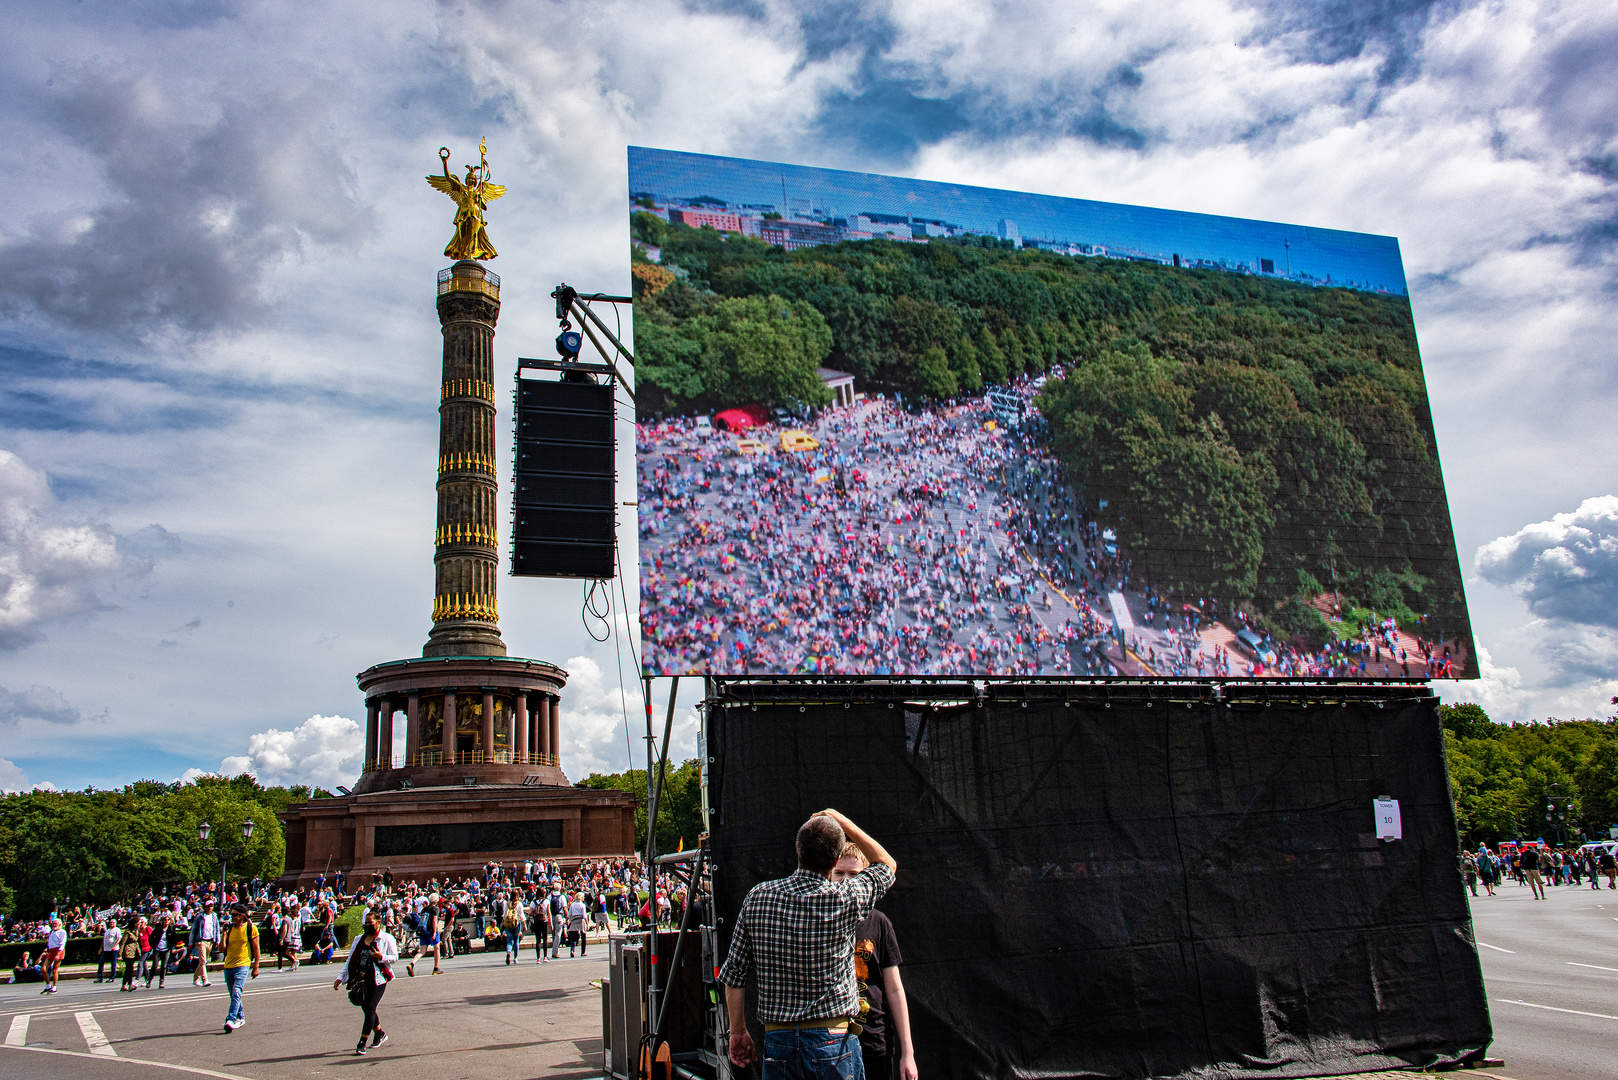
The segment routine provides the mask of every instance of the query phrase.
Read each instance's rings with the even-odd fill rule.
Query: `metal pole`
[[[653,812],[660,810],[663,792],[665,784],[673,715],[675,711],[679,676],[674,676],[671,683],[671,691],[667,708],[664,732],[658,760],[658,772],[656,794],[653,801]],[[649,819],[649,833],[653,828],[656,822]],[[649,850],[655,854],[655,846],[649,846]]]
[[[655,1016],[657,1011],[657,984],[658,968],[656,962],[657,937],[656,924],[656,898],[657,884],[656,867],[652,860],[655,842],[655,795],[652,784],[654,757],[654,735],[651,696],[651,677],[646,677],[643,682],[646,723],[647,765],[646,775],[647,791],[647,835],[645,839],[644,863],[649,885],[647,905],[649,928],[645,935],[646,981],[645,992],[648,1017]],[[630,1065],[630,1075],[637,1075],[640,1052],[637,1047],[635,1062]]]
[[[651,885],[649,905],[652,927],[649,935],[651,960],[648,996],[648,1018],[659,1016],[659,1001],[664,993],[658,985],[666,981],[660,977],[659,966],[656,959],[658,953],[657,908],[655,901],[658,888],[656,856],[656,823],[665,777],[672,720],[676,706],[679,675],[672,678],[662,743],[658,753],[658,772],[656,788],[651,787],[651,768],[648,771],[649,794],[646,859]],[[650,734],[651,713],[648,694],[648,722]]]
[[[679,969],[685,938],[694,908],[703,866],[703,850],[699,848],[697,858],[687,890],[687,897],[683,912],[675,949],[672,956],[668,978],[671,982],[678,978]],[[656,1015],[653,1027],[654,1042],[661,1037],[668,1004],[666,995]]]
[[[581,321],[581,328],[589,338],[591,342],[612,370],[614,377],[619,385],[629,397],[633,405],[635,401],[634,390],[623,377],[617,368],[612,355],[601,344],[592,331],[587,323]]]
[[[636,361],[632,354],[605,325],[603,321],[591,310],[587,304],[575,300],[574,307],[581,311],[590,321],[594,322],[601,331],[622,355],[633,365]]]

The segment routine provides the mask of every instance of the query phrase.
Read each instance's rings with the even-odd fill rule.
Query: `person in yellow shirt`
[[[250,973],[255,980],[259,975],[260,955],[257,927],[250,922],[247,906],[238,903],[231,909],[232,920],[224,935],[224,974],[229,995],[229,1008],[224,1025],[224,1033],[231,1033],[245,1023],[242,1004],[242,993]]]

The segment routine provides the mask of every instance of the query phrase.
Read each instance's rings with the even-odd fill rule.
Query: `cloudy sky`
[[[483,136],[506,196],[490,214],[504,287],[497,362],[542,352],[555,331],[546,296],[556,282],[626,292],[625,147],[630,144],[780,160],[1397,235],[1401,243],[1486,679],[1444,690],[1507,719],[1605,714],[1618,682],[1618,482],[1613,427],[1618,385],[1618,9],[1589,3],[1253,2],[1119,3],[692,2],[284,4],[226,0],[11,5],[0,49],[0,166],[10,182],[0,230],[0,787],[102,785],[246,766],[268,781],[345,782],[358,766],[356,671],[418,652],[429,627],[439,337],[432,297],[452,207],[422,181],[443,144],[464,164]],[[513,653],[564,663],[576,676],[564,702],[564,765],[571,776],[624,765],[639,701],[619,695],[622,634],[599,644],[585,631],[578,585],[506,579],[502,628]]]

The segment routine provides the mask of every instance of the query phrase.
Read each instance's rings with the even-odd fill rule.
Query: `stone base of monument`
[[[567,866],[586,859],[624,856],[633,854],[635,797],[626,792],[492,782],[468,787],[458,780],[454,785],[401,787],[308,802],[289,807],[284,816],[287,846],[286,869],[279,883],[285,888],[310,886],[317,875],[343,869],[352,888],[368,882],[372,874],[391,870],[395,883],[451,879],[479,873],[489,861],[509,864],[527,859],[557,860]]]
[[[283,816],[287,849],[283,887],[308,885],[317,875],[342,869],[354,885],[390,868],[396,881],[442,879],[480,870],[486,863],[546,859],[568,862],[633,854],[635,797],[627,792],[573,788],[561,767],[559,695],[568,673],[548,662],[501,656],[417,657],[376,665],[357,676],[367,700],[365,769],[351,793],[289,806]],[[403,754],[395,754],[394,717],[404,713]]]

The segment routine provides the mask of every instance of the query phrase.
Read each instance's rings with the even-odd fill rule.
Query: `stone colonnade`
[[[455,762],[456,696],[470,692],[466,689],[450,687],[436,693],[412,693],[401,695],[383,695],[367,699],[364,771]],[[533,692],[501,692],[502,697],[510,696],[513,706],[511,749],[505,763],[560,766],[560,701],[556,695]],[[476,688],[482,695],[481,762],[496,763],[494,719],[496,693],[490,689]],[[441,698],[442,727],[438,743],[429,745],[422,742],[421,701],[430,698]],[[406,714],[404,760],[393,759],[394,716],[401,710]]]

